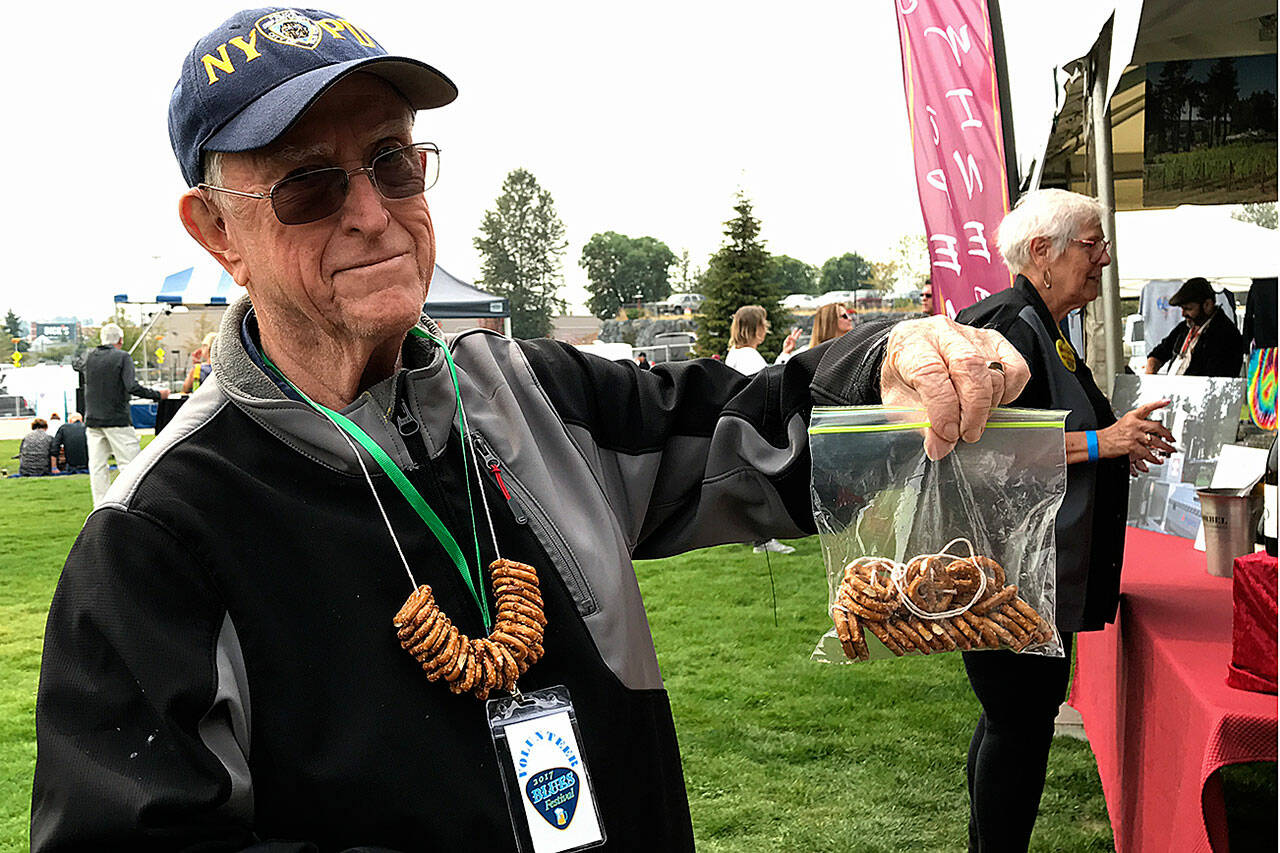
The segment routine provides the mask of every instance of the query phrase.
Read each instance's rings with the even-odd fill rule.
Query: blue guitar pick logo
[[[526,795],[539,814],[555,829],[566,829],[573,819],[578,799],[579,780],[577,775],[571,768],[557,767],[542,771],[532,776],[526,784]]]

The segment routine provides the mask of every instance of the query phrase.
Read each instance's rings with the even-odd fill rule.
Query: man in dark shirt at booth
[[[1217,306],[1214,291],[1206,279],[1197,276],[1188,280],[1170,299],[1170,304],[1181,308],[1184,319],[1149,353],[1145,373],[1155,374],[1167,363],[1171,364],[1167,373],[1175,375],[1237,377],[1240,373],[1244,352],[1243,338],[1231,318]]]

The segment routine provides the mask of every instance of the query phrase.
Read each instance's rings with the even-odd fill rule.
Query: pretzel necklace
[[[401,646],[419,663],[429,681],[445,680],[454,694],[470,693],[484,701],[495,687],[512,693],[518,678],[544,653],[542,642],[546,623],[536,570],[527,564],[500,558],[490,564],[491,582],[497,605],[497,618],[489,637],[473,639],[461,633],[437,604],[430,586],[423,583],[413,591],[393,620]]]

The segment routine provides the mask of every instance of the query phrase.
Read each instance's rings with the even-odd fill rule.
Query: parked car
[[[704,301],[703,295],[696,293],[680,293],[671,295],[667,300],[658,304],[658,313],[672,313],[677,314],[696,313]]]
[[[673,361],[686,360],[690,357],[691,349],[697,338],[696,333],[689,331],[672,332],[660,333],[654,336],[653,343],[646,349],[649,360],[654,363],[665,361]]]
[[[798,293],[788,295],[781,300],[780,304],[783,308],[792,309],[816,309],[818,306],[817,297],[811,294],[805,294]]]
[[[855,303],[857,296],[857,291],[828,291],[817,298],[816,308],[827,304],[836,303],[846,303],[851,305]]]

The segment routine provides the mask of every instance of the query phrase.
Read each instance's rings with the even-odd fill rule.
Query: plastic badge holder
[[[863,406],[814,408],[809,430],[813,470],[812,497],[828,580],[828,607],[834,621],[813,652],[812,659],[831,663],[997,646],[1034,654],[1061,657],[1064,649],[1054,621],[1056,564],[1055,519],[1066,490],[1065,411],[1000,408],[993,410],[979,442],[963,442],[940,461],[926,458],[921,432],[928,427],[927,414],[917,409]],[[984,559],[994,560],[1003,570],[1003,578]],[[966,574],[956,561],[971,561]],[[1005,591],[998,608],[993,596]]]
[[[605,844],[607,836],[597,808],[591,778],[580,746],[582,742],[575,711],[566,686],[556,686],[487,700],[486,709],[519,853],[572,853]]]

